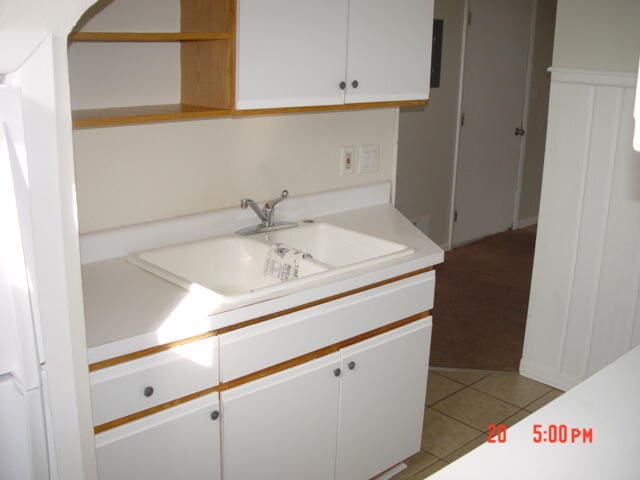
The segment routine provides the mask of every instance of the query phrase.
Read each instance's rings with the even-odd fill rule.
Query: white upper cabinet
[[[379,102],[427,99],[429,91],[431,52],[433,21],[433,0],[349,0],[347,83],[346,103]]]
[[[238,0],[236,109],[245,109],[332,105],[348,103],[424,100],[428,98],[434,0]]]
[[[344,90],[339,87],[345,79],[345,63],[347,44],[347,30],[348,0],[238,0],[237,51],[237,93],[236,108],[243,109],[340,104],[344,102]]]

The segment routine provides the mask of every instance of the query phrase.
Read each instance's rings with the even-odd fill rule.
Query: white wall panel
[[[553,70],[546,153],[536,251],[521,373],[562,388],[569,388],[614,360],[640,342],[640,315],[638,311],[640,286],[640,155],[632,150],[633,107],[635,79],[634,75],[566,70]]]

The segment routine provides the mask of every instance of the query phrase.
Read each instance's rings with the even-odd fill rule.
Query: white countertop
[[[371,283],[442,262],[444,254],[441,249],[414,226],[391,205],[379,205],[312,218],[319,222],[326,222],[407,245],[415,249],[413,254],[370,267],[300,286],[259,298],[250,304],[221,304],[203,292],[189,292],[119,258],[86,264],[82,268],[87,343],[89,348],[89,361],[93,362],[194,335],[251,318]]]
[[[560,397],[508,429],[505,443],[486,443],[429,477],[429,480],[498,479],[565,480],[569,479],[594,480],[610,479],[615,480],[632,480],[640,478],[640,346],[631,351]],[[550,425],[567,425],[570,433],[571,427],[592,428],[593,439],[592,443],[533,443],[533,427],[537,423],[545,429]]]

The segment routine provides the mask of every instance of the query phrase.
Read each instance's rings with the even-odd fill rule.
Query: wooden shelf
[[[420,106],[425,106],[429,102],[422,100],[347,104],[301,107],[271,108],[264,109],[242,110],[215,108],[208,108],[186,104],[177,104],[142,106],[80,110],[73,110],[73,127],[77,129],[116,126],[182,120],[223,117],[237,117],[302,113],[310,113],[344,111],[381,108]]]
[[[76,32],[69,35],[70,41],[95,42],[161,42],[184,41],[225,40],[230,40],[234,36],[230,33],[218,32]]]
[[[104,127],[134,124],[205,118],[229,116],[232,112],[230,109],[210,108],[185,104],[165,104],[163,105],[135,106],[112,108],[73,110],[73,127],[77,129],[85,128]]]

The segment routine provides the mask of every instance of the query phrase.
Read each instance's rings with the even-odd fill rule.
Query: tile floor
[[[421,480],[469,452],[486,441],[487,437],[486,429],[488,424],[505,424],[510,427],[564,392],[546,385],[526,378],[516,373],[469,370],[432,368],[429,373],[423,429],[421,451],[406,461],[408,468],[392,478],[396,480]]]

